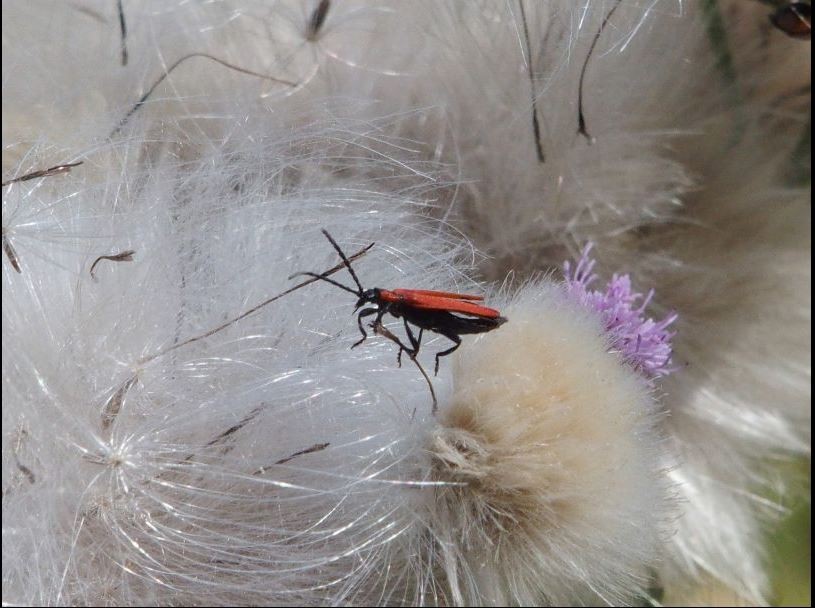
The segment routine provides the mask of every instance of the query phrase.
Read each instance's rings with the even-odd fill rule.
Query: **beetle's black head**
[[[372,288],[362,292],[361,295],[356,304],[356,310],[368,303],[378,303],[380,296],[380,290],[377,288]]]

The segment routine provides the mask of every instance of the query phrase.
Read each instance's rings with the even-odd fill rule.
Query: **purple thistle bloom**
[[[612,348],[621,352],[627,362],[650,381],[669,374],[675,369],[671,367],[672,346],[671,340],[675,333],[668,331],[668,327],[677,319],[677,313],[671,313],[659,322],[645,316],[645,310],[654,295],[653,289],[645,296],[633,291],[629,275],[614,275],[604,291],[590,290],[590,286],[598,277],[592,272],[596,262],[588,256],[593,246],[590,242],[584,249],[574,271],[568,261],[564,263],[565,286],[567,294],[585,308],[599,314],[610,337]]]

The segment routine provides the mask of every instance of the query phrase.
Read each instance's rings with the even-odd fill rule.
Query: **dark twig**
[[[541,141],[540,128],[537,111],[537,100],[534,74],[532,60],[531,46],[526,15],[524,7],[523,0],[519,0],[520,11],[521,15],[525,39],[527,54],[527,66],[531,89],[532,111],[532,122],[535,146],[538,159],[541,163],[545,162],[545,157]]]
[[[327,443],[319,443],[312,446],[308,448],[295,452],[289,456],[279,460],[275,462],[276,465],[280,465],[290,461],[299,456],[316,452],[321,451],[329,446],[331,444],[326,442]]]
[[[72,163],[66,163],[47,168],[48,169],[34,171],[12,179],[5,181],[0,184],[3,188],[14,183],[23,182],[39,178],[54,176],[70,172],[72,168],[83,164],[83,161],[77,161]],[[6,233],[6,229],[2,228],[2,248],[13,268],[19,273],[21,273],[18,256]]]
[[[36,478],[32,470],[28,467],[20,462],[16,455],[15,456],[16,465],[18,469],[26,478],[30,484],[34,484],[36,482]]]
[[[96,280],[96,277],[94,273],[95,268],[100,261],[107,260],[116,262],[131,261],[133,260],[133,254],[135,254],[135,250],[127,250],[116,254],[99,256],[93,263],[90,268],[90,275],[92,279]]]
[[[128,53],[126,40],[127,34],[127,30],[125,17],[122,0],[117,0],[117,9],[120,27],[121,49],[121,65],[126,66],[128,62]]]
[[[39,170],[2,182],[0,186],[5,187],[14,183],[28,181],[33,179],[57,175],[69,172],[72,168],[83,164],[83,161],[77,161],[77,162],[62,164],[43,170]]]
[[[252,71],[230,63],[213,56],[206,53],[191,53],[180,58],[168,68],[165,71],[153,84],[148,90],[134,105],[120,121],[110,134],[111,137],[117,134],[132,116],[148,99],[160,84],[181,64],[189,59],[197,57],[208,59],[235,71],[292,87],[298,86],[297,83]]]
[[[255,408],[239,422],[217,436],[205,445],[209,447],[218,444],[242,428],[257,416],[262,409],[262,405]]]
[[[310,41],[315,41],[324,23],[330,8],[331,3],[330,0],[320,0],[320,1],[310,17],[306,32],[306,39]]]
[[[16,272],[21,273],[21,269],[16,252],[8,239],[4,229],[3,228],[2,239],[2,247],[4,252],[8,258],[12,266]]]
[[[321,451],[329,446],[331,444],[327,442],[325,443],[319,443],[305,449],[297,451],[290,455],[277,461],[272,465],[263,466],[254,471],[252,475],[262,475],[273,466],[284,464],[294,459],[299,456],[316,452]]]
[[[264,404],[252,409],[241,421],[222,432],[206,444],[205,447],[212,447],[222,442],[241,429],[245,426],[257,416],[263,408]],[[188,455],[182,462],[182,464],[189,463],[197,455],[193,453]],[[223,453],[229,452],[229,448],[226,448]]]
[[[595,35],[581,70],[578,94],[578,133],[584,136],[589,143],[593,143],[593,139],[589,134],[587,130],[584,112],[584,82],[588,64],[602,33],[608,24],[611,17],[620,5],[621,0],[616,0],[615,4],[606,15],[599,29]]]
[[[124,398],[129,390],[137,380],[137,376],[133,375],[118,388],[115,392],[108,400],[102,410],[101,425],[103,430],[108,430],[115,420],[122,407]]]
[[[17,437],[16,444],[14,448],[14,456],[16,465],[18,469],[26,478],[30,484],[36,483],[36,476],[30,468],[19,461],[19,454],[23,440],[28,434],[24,429],[20,429]]]

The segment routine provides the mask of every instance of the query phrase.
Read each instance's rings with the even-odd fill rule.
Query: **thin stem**
[[[125,17],[122,0],[117,0],[117,10],[119,19],[121,42],[121,65],[126,66],[128,62],[128,52],[126,39],[127,37],[127,30]]]
[[[180,58],[167,69],[153,84],[120,121],[110,134],[111,137],[118,133],[137,110],[143,105],[156,89],[170,74],[174,70],[182,63],[192,58],[199,57],[208,59],[235,71],[292,87],[298,86],[298,84],[287,80],[278,78],[252,71],[230,63],[206,53],[191,53]]]
[[[326,442],[316,444],[308,448],[295,452],[289,456],[281,459],[275,462],[276,465],[284,464],[290,461],[299,456],[317,452],[322,450],[328,447],[331,444]]]
[[[71,163],[67,163],[51,167],[43,170],[39,170],[2,182],[0,186],[5,187],[14,183],[27,181],[38,178],[53,176],[69,172],[72,168],[83,164],[83,160]]]
[[[117,262],[130,261],[134,260],[132,256],[136,253],[135,250],[127,250],[116,254],[99,256],[92,264],[89,272],[92,279],[96,280],[94,272],[96,267],[100,261],[107,260]]]
[[[593,139],[589,134],[587,130],[584,112],[584,82],[588,64],[602,33],[608,24],[611,17],[620,5],[620,0],[617,0],[615,4],[605,17],[599,29],[595,35],[581,70],[578,95],[578,120],[579,124],[578,133],[582,135],[592,144]]]
[[[540,128],[537,112],[537,106],[535,81],[532,63],[531,45],[523,0],[519,0],[520,11],[521,15],[525,39],[527,54],[527,66],[531,89],[532,111],[532,121],[534,140],[537,155],[539,162],[544,163],[545,159],[541,141]]]
[[[2,248],[14,270],[18,273],[22,272],[16,252],[7,236],[3,230],[2,239]]]

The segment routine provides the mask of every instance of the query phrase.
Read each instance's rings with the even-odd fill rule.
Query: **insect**
[[[353,289],[323,275],[311,272],[299,272],[289,278],[302,275],[317,278],[356,295],[357,324],[363,337],[352,345],[352,349],[363,343],[368,337],[363,324],[364,318],[377,315],[369,327],[375,330],[381,328],[381,320],[387,313],[397,318],[402,318],[410,346],[406,346],[388,331],[386,335],[396,342],[399,347],[397,359],[401,365],[401,352],[406,351],[414,360],[419,351],[424,330],[440,334],[455,343],[452,347],[435,355],[435,375],[439,372],[439,358],[452,354],[461,344],[461,335],[485,333],[497,328],[507,321],[498,311],[475,303],[483,300],[483,296],[438,291],[407,289],[397,289],[389,290],[380,288],[364,289],[349,261],[340,247],[326,230],[321,230],[342,259],[357,287]],[[411,324],[419,329],[417,337],[411,328]]]

